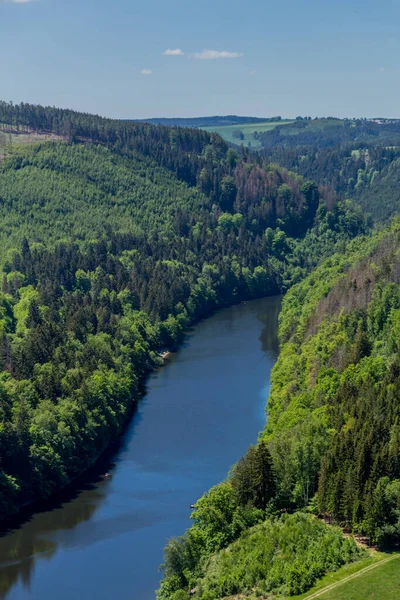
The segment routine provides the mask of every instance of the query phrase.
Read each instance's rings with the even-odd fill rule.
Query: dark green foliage
[[[164,578],[157,596],[161,600],[170,600],[181,591],[186,592],[195,589],[194,598],[206,600],[257,590],[257,595],[275,593],[294,595],[304,592],[329,570],[336,570],[343,564],[359,558],[362,554],[352,539],[344,539],[339,529],[329,528],[314,517],[299,513],[290,516],[283,514],[280,519],[269,516],[265,521],[267,504],[276,501],[276,481],[272,459],[265,442],[261,441],[257,446],[251,446],[246,454],[235,466],[228,481],[213,488],[196,503],[193,516],[194,524],[183,537],[171,539],[165,549]],[[397,507],[398,499],[394,490],[392,505]]]
[[[265,510],[268,504],[276,495],[276,485],[274,469],[270,453],[265,442],[261,442],[259,445],[250,447],[245,456],[238,461],[233,470],[231,482],[238,503],[243,506],[250,505],[260,509]]]
[[[214,229],[216,220],[222,212],[241,214],[244,235],[251,228],[252,237],[261,236],[267,226],[281,227],[295,237],[302,236],[313,223],[319,202],[310,205],[300,190],[301,180],[289,173],[268,165],[242,161],[225,147],[223,157],[215,155],[213,146],[208,146],[200,160],[203,166],[199,173],[194,187],[181,183],[167,170],[158,166],[148,158],[137,156],[123,156],[114,150],[92,145],[72,145],[57,143],[17,151],[0,166],[0,252],[14,247],[26,240],[47,244],[59,240],[90,241],[110,232],[135,234],[135,238],[147,236],[149,232],[163,234],[160,241],[167,242],[167,236],[185,236],[195,232],[198,244],[205,238],[208,229]],[[278,194],[278,187],[285,185],[291,190],[290,203],[286,204]]]
[[[369,355],[371,351],[371,344],[368,336],[367,329],[365,322],[361,318],[357,325],[357,330],[354,338],[354,342],[352,345],[349,356],[349,361],[354,364],[358,363],[362,358]]]
[[[165,576],[159,598],[185,600],[192,588],[200,599],[258,589],[263,592],[299,593],[309,588],[319,576],[358,555],[354,545],[309,516],[297,515],[259,524],[278,507],[318,507],[346,524],[363,531],[382,544],[398,544],[399,534],[400,431],[398,421],[400,301],[397,258],[398,229],[370,238],[350,239],[369,230],[361,211],[315,183],[321,176],[305,179],[244,150],[233,150],[217,135],[199,131],[104,119],[91,115],[37,106],[0,103],[0,121],[5,130],[51,132],[65,141],[8,151],[0,167],[0,256],[2,291],[0,298],[0,504],[3,517],[31,498],[49,496],[91,465],[122,428],[139,396],[145,374],[161,363],[160,349],[177,347],[187,326],[218,308],[245,299],[282,292],[302,280],[287,297],[281,321],[282,354],[274,373],[266,435],[234,468],[228,481],[215,487],[195,504],[192,527],[180,538],[171,540],[165,551]],[[374,184],[366,152],[353,155],[359,169],[353,195]],[[336,123],[315,142],[320,149],[331,144],[329,136],[354,139],[351,124]],[[310,121],[298,121],[295,130],[302,145]],[[376,124],[360,123],[354,128],[368,136],[374,135]],[[331,259],[305,281],[303,277],[326,257]],[[376,166],[390,155],[376,152]],[[355,169],[349,160],[347,175]]]
[[[287,145],[277,145],[263,152],[269,159],[299,174],[308,179],[312,179],[325,188],[327,205],[335,201],[335,192],[339,197],[351,198],[358,202],[375,221],[386,221],[400,211],[399,183],[400,175],[400,140],[399,121],[388,126],[371,124],[378,128],[377,134],[367,137],[365,141],[355,141],[351,143],[344,141],[339,134],[343,128],[339,128],[337,135],[332,137],[330,147],[320,147],[318,138],[310,139],[308,145],[302,146],[297,145],[299,136],[288,136]],[[385,131],[391,135],[390,139],[385,139]],[[355,133],[358,127],[353,127]]]
[[[310,121],[303,120],[277,127],[272,131],[261,133],[258,138],[264,148],[262,154],[271,160],[329,189],[325,190],[328,207],[335,201],[335,193],[342,198],[353,198],[377,221],[386,221],[400,211],[399,182],[400,132],[400,120],[341,120],[328,118]]]
[[[260,133],[259,140],[264,148],[285,147],[313,148],[317,150],[357,142],[385,141],[387,147],[399,141],[400,135],[400,120],[390,120],[378,122],[364,119],[337,119],[328,117],[324,119],[306,120],[300,120],[290,124],[279,126],[272,130]]]
[[[219,136],[200,131],[109,120],[86,114],[23,104],[18,106],[0,103],[0,121],[5,129],[48,131],[64,137],[64,141],[14,149],[0,165],[0,257],[2,292],[0,299],[0,461],[3,516],[21,502],[53,493],[89,466],[120,431],[140,395],[140,385],[149,370],[160,364],[159,350],[179,345],[187,326],[220,307],[240,300],[282,292],[331,252],[366,227],[362,217],[347,205],[338,204],[331,213],[324,206],[324,197],[315,185],[246,152],[230,150]],[[253,508],[243,507],[228,518],[223,544],[254,520]],[[255,487],[254,505],[264,508],[272,493],[262,478]]]
[[[337,243],[338,254],[333,254],[326,263],[288,292],[280,319],[281,355],[273,372],[267,427],[258,446],[252,447],[233,469],[225,489],[229,496],[223,500],[223,514],[233,502],[242,507],[268,509],[279,507],[319,512],[344,526],[363,533],[382,546],[398,546],[400,542],[400,430],[398,420],[400,377],[400,329],[399,226],[395,223],[392,228],[370,238],[360,238],[346,245]],[[217,537],[212,529],[203,529],[205,549],[194,563],[186,563],[185,575],[173,578],[167,568],[159,594],[161,600],[170,599],[172,589],[195,590],[194,597],[208,600],[244,593],[293,595],[303,593],[330,568],[335,569],[360,554],[353,541],[331,564],[332,552],[347,544],[337,530],[338,539],[321,544],[314,553],[313,529],[303,519],[309,519],[321,532],[327,528],[313,518],[296,513],[292,518],[301,520],[303,540],[292,530],[294,552],[272,542],[274,535],[270,521],[246,530],[238,540],[225,549],[232,532],[227,523],[233,522],[231,509],[229,520],[217,519],[225,535]],[[351,121],[319,124],[298,123],[296,132],[278,128],[263,138],[269,142],[283,145],[268,154],[323,184],[333,182],[337,192],[359,198],[396,164],[398,150],[373,144],[368,148],[348,144],[359,137],[367,139],[400,135],[399,123],[383,125]],[[295,218],[296,206],[292,188],[283,181],[277,190],[278,228],[267,227],[264,235],[267,249],[281,260],[293,251],[297,259],[306,247],[311,256],[324,247],[328,236],[335,232],[359,232],[361,215],[346,203],[337,202],[335,194],[324,189],[325,207],[319,204],[320,187],[308,180],[300,189],[303,198],[301,223]],[[291,237],[303,227],[309,230],[295,251]],[[218,222],[222,228],[233,229],[233,217],[224,214]],[[305,272],[292,263],[291,280],[300,281]],[[195,531],[194,526],[180,539],[184,548]],[[392,202],[388,200],[382,212],[387,215]],[[373,206],[376,217],[378,204],[375,199]],[[314,227],[307,225],[307,212]]]
[[[245,135],[244,137],[243,131],[239,130],[241,129],[237,129],[233,131],[232,136],[234,138],[238,140],[244,140]]]
[[[400,433],[398,421],[400,380],[399,332],[400,286],[398,258],[399,228],[396,222],[389,230],[349,246],[345,254],[333,257],[287,294],[283,307],[280,331],[283,344],[281,354],[273,373],[268,409],[269,415],[265,438],[273,456],[278,482],[279,498],[304,506],[317,491],[318,509],[346,526],[366,534],[381,545],[398,545],[400,541],[398,526],[398,481],[400,477]],[[299,494],[308,480],[308,494]]]
[[[354,196],[363,208],[370,213],[376,221],[386,221],[400,212],[400,196],[399,192],[400,184],[400,149],[396,148],[391,151],[391,157],[385,161],[381,168],[375,168],[373,173],[355,196]]]

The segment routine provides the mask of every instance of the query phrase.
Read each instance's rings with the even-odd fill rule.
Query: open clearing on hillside
[[[222,137],[228,142],[240,145],[241,144],[248,146],[250,141],[251,146],[258,149],[260,146],[259,141],[252,136],[255,131],[259,133],[269,131],[280,125],[288,125],[294,122],[292,121],[281,120],[272,122],[268,121],[259,123],[241,124],[219,126],[213,127],[204,127],[206,131],[218,133]],[[244,139],[243,140],[233,137],[233,131],[242,131],[244,135]]]
[[[303,594],[295,596],[272,596],[278,600],[400,600],[400,553],[390,554],[374,551],[364,559],[345,565],[337,571],[326,574],[314,587]],[[224,600],[266,600],[265,596],[255,596],[251,594],[241,594],[224,598]]]
[[[349,580],[335,584],[335,587],[324,593],[323,590],[312,595],[306,596],[305,600],[311,600],[318,597],[324,600],[394,600],[400,598],[400,555],[394,555],[389,558],[370,566],[366,571],[357,573]]]
[[[324,576],[315,587],[302,595],[287,597],[278,596],[276,600],[400,600],[400,553],[388,554],[374,551],[369,557],[354,563],[347,564],[337,571]],[[226,600],[256,600],[256,596],[239,595],[227,598]],[[258,596],[257,600],[263,600]]]
[[[360,561],[346,565],[334,573],[328,573],[314,588],[299,596],[291,597],[292,600],[394,600],[400,598],[400,553],[388,554],[374,551],[370,557]]]
[[[2,125],[0,123],[0,159],[2,159],[9,155],[12,148],[16,146],[27,145],[51,141],[59,141],[65,139],[52,133],[26,132],[18,132],[12,129],[1,129]]]
[[[7,132],[0,130],[0,143],[4,145],[5,144],[25,144],[36,143],[46,141],[53,141],[58,140],[63,138],[54,134],[48,133],[26,132],[17,133],[15,132]]]

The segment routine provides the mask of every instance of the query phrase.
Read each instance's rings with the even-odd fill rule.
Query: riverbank
[[[181,347],[190,329],[200,322],[211,317],[216,312],[241,303],[245,304],[255,300],[248,297],[245,297],[230,305],[223,304],[215,307],[208,312],[202,313],[201,317],[188,323],[186,329],[178,336],[173,349],[160,348],[153,351],[147,355],[146,367],[138,382],[139,395],[132,402],[127,408],[128,415],[121,427],[125,428],[129,422],[141,399],[146,388],[146,383],[150,374],[156,369],[166,364],[172,357],[175,351]],[[0,517],[0,530],[7,530],[10,520],[13,522],[18,522],[18,516],[21,510],[28,508],[29,512],[31,507],[39,506],[43,503],[51,502],[52,496],[57,496],[76,482],[85,477],[85,473],[93,469],[98,461],[104,453],[108,451],[109,446],[115,443],[121,434],[122,429],[115,431],[92,460],[78,473],[72,478],[62,485],[58,485],[56,490],[51,494],[47,496],[33,496],[30,494],[24,495],[22,500],[13,504],[8,512],[4,509]],[[275,296],[267,296],[267,298]]]
[[[173,352],[171,351],[163,351],[158,355],[163,359],[164,363],[170,358],[173,356]]]
[[[154,600],[154,590],[159,586],[162,549],[169,537],[182,534],[190,524],[190,505],[208,489],[225,477],[229,469],[255,440],[265,421],[265,399],[268,395],[270,371],[275,363],[278,349],[277,321],[281,298],[270,297],[234,306],[218,311],[189,330],[181,347],[165,367],[151,372],[146,383],[146,391],[120,437],[89,474],[76,482],[75,487],[42,504],[40,510],[27,516],[22,524],[0,539],[0,579],[7,583],[7,600],[52,600],[56,587],[59,600],[95,596],[100,600],[115,596],[121,599]]]

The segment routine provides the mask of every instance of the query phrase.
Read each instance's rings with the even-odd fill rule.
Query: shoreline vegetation
[[[101,476],[98,470],[98,466],[109,453],[113,453],[113,447],[119,440],[123,432],[121,432],[105,446],[94,460],[85,470],[78,474],[66,484],[63,488],[55,490],[52,495],[46,498],[42,498],[38,497],[27,500],[23,503],[17,506],[17,511],[3,518],[0,514],[0,532],[7,532],[10,526],[17,526],[24,521],[25,515],[36,512],[35,507],[40,509],[44,506],[51,506],[54,501],[58,502],[66,494],[77,489],[77,485],[93,472]],[[128,426],[136,410],[139,403],[146,394],[146,388],[147,380],[151,372],[167,365],[180,348],[182,343],[178,343],[174,349],[168,350],[164,348],[156,352],[155,362],[139,384],[141,391],[140,397],[131,405],[130,414],[123,425],[123,429]],[[248,300],[242,300],[236,303],[218,307],[209,314],[204,316],[201,320],[211,318],[217,311],[237,305],[246,304],[254,299],[249,298]],[[182,335],[186,335],[190,328],[199,323],[194,321]],[[180,341],[183,342],[184,338]]]
[[[23,521],[25,512],[32,512],[31,507],[40,507],[57,499],[65,492],[75,489],[76,483],[81,481],[91,472],[96,469],[97,465],[102,461],[103,457],[109,453],[113,446],[120,438],[122,434],[122,429],[113,438],[111,438],[89,465],[61,487],[55,490],[47,497],[37,497],[26,499],[21,504],[16,504],[14,510],[8,514],[4,513],[0,515],[0,530],[7,531],[10,524],[14,525]],[[128,407],[129,413],[126,419],[122,424],[123,429],[128,426],[139,403],[146,394],[146,388],[147,380],[151,372],[166,365],[179,349],[189,328],[197,324],[200,320],[191,322],[185,330],[181,331],[180,338],[176,343],[174,350],[168,350],[164,349],[154,351],[154,358],[152,363],[147,365],[146,371],[138,382],[139,395]],[[236,305],[236,303],[219,306],[214,309],[208,314],[201,317],[201,320],[209,318],[217,311]],[[251,301],[253,297],[238,303]]]
[[[259,297],[285,294],[280,320],[281,352],[272,373],[267,425],[259,440],[232,469],[227,478],[195,503],[192,526],[183,537],[170,540],[165,551],[165,576],[158,594],[160,600],[213,600],[234,594],[293,595],[307,592],[323,575],[362,558],[364,551],[337,527],[328,527],[313,515],[323,515],[350,531],[364,535],[381,549],[400,545],[400,433],[398,415],[400,392],[400,280],[398,223],[372,234],[370,217],[345,198],[348,190],[354,198],[375,189],[376,182],[386,181],[387,198],[392,198],[394,187],[386,179],[396,171],[396,150],[354,147],[361,141],[387,143],[399,130],[398,123],[335,122],[331,119],[285,125],[259,135],[265,154],[228,146],[219,135],[206,131],[119,121],[48,107],[0,102],[0,122],[16,131],[15,140],[4,141],[0,171],[0,514],[11,514],[19,504],[33,497],[48,498],[88,469],[111,442],[117,439],[140,397],[148,372],[170,359],[169,351],[179,346],[188,327],[223,307]],[[270,161],[268,152],[305,173],[315,173],[320,185]],[[350,153],[335,149],[336,166],[325,169],[334,142],[351,142]],[[45,132],[63,140],[29,144],[31,131]],[[299,163],[288,146],[299,147]],[[331,187],[332,170],[342,173]]]
[[[16,505],[16,510],[7,515],[0,514],[0,531],[6,532],[11,524],[18,526],[24,519],[24,513],[30,513],[35,512],[34,507],[40,507],[45,505],[51,504],[52,500],[57,500],[66,492],[76,489],[76,483],[82,481],[93,471],[97,471],[97,466],[110,451],[112,452],[112,448],[122,435],[122,430],[112,439],[107,444],[84,470],[76,475],[73,479],[69,480],[63,487],[53,491],[51,495],[45,498],[37,497],[25,500],[23,503]],[[168,363],[180,348],[186,334],[191,327],[197,324],[200,320],[191,323],[186,330],[182,332],[182,337],[173,350],[167,350],[164,348],[154,353],[154,362],[148,369],[141,380],[138,383],[140,391],[140,395],[130,406],[130,413],[122,425],[122,429],[128,426],[136,410],[139,403],[146,394],[146,388],[147,380],[151,372],[168,364]],[[201,320],[209,318],[217,311],[242,303],[246,304],[254,299],[250,298],[236,303],[220,306],[201,318]]]
[[[400,499],[399,445],[397,436],[398,390],[399,382],[397,324],[400,301],[399,255],[400,223],[396,221],[370,237],[350,241],[345,253],[333,255],[285,295],[279,319],[280,354],[271,376],[271,389],[267,407],[268,420],[258,442],[232,469],[226,481],[212,488],[194,506],[193,525],[182,537],[170,540],[165,549],[164,579],[158,592],[159,600],[185,600],[190,597],[201,600],[230,597],[262,598],[272,593],[274,597],[308,597],[307,593],[325,574],[337,571],[341,565],[365,559],[365,553],[348,532],[363,536],[368,545],[390,550],[400,545],[399,509]],[[314,515],[321,515],[342,528],[333,527],[338,536],[337,544],[349,541],[353,552],[330,564],[323,564],[323,553],[310,529],[304,544],[290,519],[300,519],[303,531],[309,518],[315,519]],[[273,528],[284,528],[290,523],[291,536],[279,539]],[[281,552],[292,567],[276,572]],[[321,536],[333,529],[321,521]],[[259,535],[260,528],[268,528],[268,535]],[[304,557],[305,548],[310,549],[311,557]],[[267,501],[260,500],[260,489]],[[366,395],[370,406],[365,408]],[[353,481],[361,482],[356,489]]]
[[[106,446],[119,435],[149,370],[161,363],[160,350],[176,347],[189,326],[222,307],[245,300],[283,293],[334,251],[345,247],[349,240],[370,230],[368,221],[359,210],[314,184],[247,151],[230,148],[218,135],[204,131],[118,121],[78,112],[26,104],[14,105],[0,101],[0,120],[23,135],[25,131],[50,132],[66,141],[11,147],[0,167],[0,457],[0,513],[5,516],[28,497],[49,497],[90,466]]]

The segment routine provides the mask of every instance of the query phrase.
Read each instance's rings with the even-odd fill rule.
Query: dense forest
[[[339,528],[328,527],[304,509],[293,514],[280,510],[279,489],[279,479],[267,443],[262,441],[256,446],[251,446],[246,454],[233,468],[226,481],[214,487],[195,503],[192,517],[193,525],[182,537],[170,539],[164,551],[165,560],[163,567],[165,575],[157,594],[159,600],[188,600],[192,597],[201,600],[214,600],[238,594],[251,594],[252,598],[269,596],[273,594],[288,596],[300,594],[306,591],[326,573],[363,557],[365,553],[356,544],[353,538],[345,538]]]
[[[316,509],[355,531],[366,534],[372,541],[382,546],[398,546],[400,542],[399,508],[400,504],[400,454],[398,413],[399,401],[399,354],[397,325],[399,308],[399,276],[398,253],[400,229],[396,221],[392,226],[371,238],[351,243],[346,253],[332,257],[301,283],[287,293],[280,321],[282,351],[273,374],[271,395],[268,404],[268,423],[263,437],[271,452],[277,475],[279,500],[287,506],[315,503]]]
[[[269,159],[305,177],[315,180],[319,185],[331,188],[342,198],[350,198],[356,201],[365,211],[369,212],[376,222],[384,222],[400,212],[399,176],[400,162],[400,145],[390,146],[376,144],[356,143],[330,148],[320,149],[303,147],[299,148],[289,148],[279,147],[267,152]]]
[[[387,146],[398,144],[400,135],[400,120],[377,119],[373,120],[361,119],[341,119],[330,117],[319,119],[297,119],[294,123],[281,125],[273,129],[259,134],[259,141],[265,149],[277,147],[298,148],[314,148],[318,150],[331,147],[331,148],[351,143],[383,143]]]
[[[353,199],[378,222],[384,222],[400,212],[399,176],[400,142],[400,121],[391,121],[379,120],[373,121],[359,120],[319,119],[314,121],[302,120],[291,124],[279,126],[273,130],[258,135],[258,140],[263,146],[262,154],[269,160],[335,191],[340,198]]]
[[[296,122],[286,134],[272,130],[262,153],[228,146],[219,135],[195,129],[116,120],[48,107],[0,103],[0,270],[0,515],[7,517],[31,500],[50,496],[88,468],[121,431],[141,395],[147,373],[162,363],[161,351],[180,344],[189,325],[228,304],[271,294],[286,293],[280,320],[281,353],[273,372],[267,424],[257,444],[234,466],[225,481],[211,489],[195,504],[192,527],[180,538],[170,540],[165,550],[165,577],[158,593],[160,600],[212,599],[239,593],[294,595],[306,591],[325,573],[360,558],[364,552],[338,528],[326,526],[316,515],[363,535],[383,548],[400,545],[400,471],[398,405],[400,362],[398,339],[400,294],[398,254],[400,226],[397,221],[374,233],[368,212],[383,222],[396,211],[399,151],[396,141],[399,124],[327,120]],[[22,143],[34,133],[36,143]]]
[[[50,495],[86,469],[121,430],[141,392],[141,385],[147,372],[161,363],[159,351],[179,344],[188,325],[222,306],[241,300],[285,291],[323,259],[369,227],[361,212],[311,182],[245,151],[237,152],[227,146],[219,136],[195,130],[112,121],[89,115],[29,105],[14,105],[0,104],[0,118],[3,130],[13,132],[14,142],[6,148],[6,157],[0,165],[0,220],[1,310],[0,361],[1,365],[0,492],[1,515],[6,516],[27,500]],[[18,145],[18,133],[32,130],[56,134],[59,140],[30,145]]]
[[[160,600],[189,598],[188,590],[196,591],[193,597],[207,600],[242,593],[295,595],[306,591],[322,574],[358,557],[360,550],[353,546],[349,549],[340,533],[334,543],[336,564],[325,564],[324,537],[329,535],[326,526],[310,515],[317,515],[348,530],[362,534],[381,548],[397,548],[400,544],[400,440],[399,417],[400,363],[399,328],[400,300],[400,274],[399,261],[400,223],[395,221],[390,227],[372,236],[362,236],[349,243],[345,251],[332,256],[286,293],[280,318],[280,355],[272,373],[267,425],[258,442],[233,468],[226,481],[212,489],[195,506],[192,528],[181,538],[170,541],[165,550],[165,577],[159,591]],[[279,559],[282,553],[286,558],[283,566]],[[309,526],[305,541],[300,537]],[[301,531],[296,531],[296,523],[301,523]]]
[[[165,549],[164,578],[158,594],[160,600],[185,600],[192,597],[208,600],[239,594],[261,596],[272,594],[296,595],[307,590],[325,573],[360,556],[356,547],[341,553],[344,538],[337,532],[335,564],[324,563],[325,552],[314,537],[319,527],[322,536],[328,535],[326,527],[308,515],[315,515],[361,535],[383,549],[400,546],[400,464],[398,422],[399,399],[396,390],[399,386],[397,314],[400,296],[398,259],[399,225],[395,223],[380,233],[358,237],[286,292],[280,319],[280,356],[272,374],[272,386],[267,408],[267,425],[258,442],[233,468],[226,481],[212,489],[194,507],[192,527],[179,539],[170,541]],[[353,198],[377,221],[384,222],[400,211],[398,176],[400,152],[398,123],[328,120],[300,121],[259,135],[264,157],[318,183],[323,193],[337,203],[337,199]],[[308,531],[303,542],[296,522]],[[283,554],[285,558],[284,567],[277,557]],[[287,526],[291,534],[280,537]],[[315,529],[308,529],[307,518]]]

